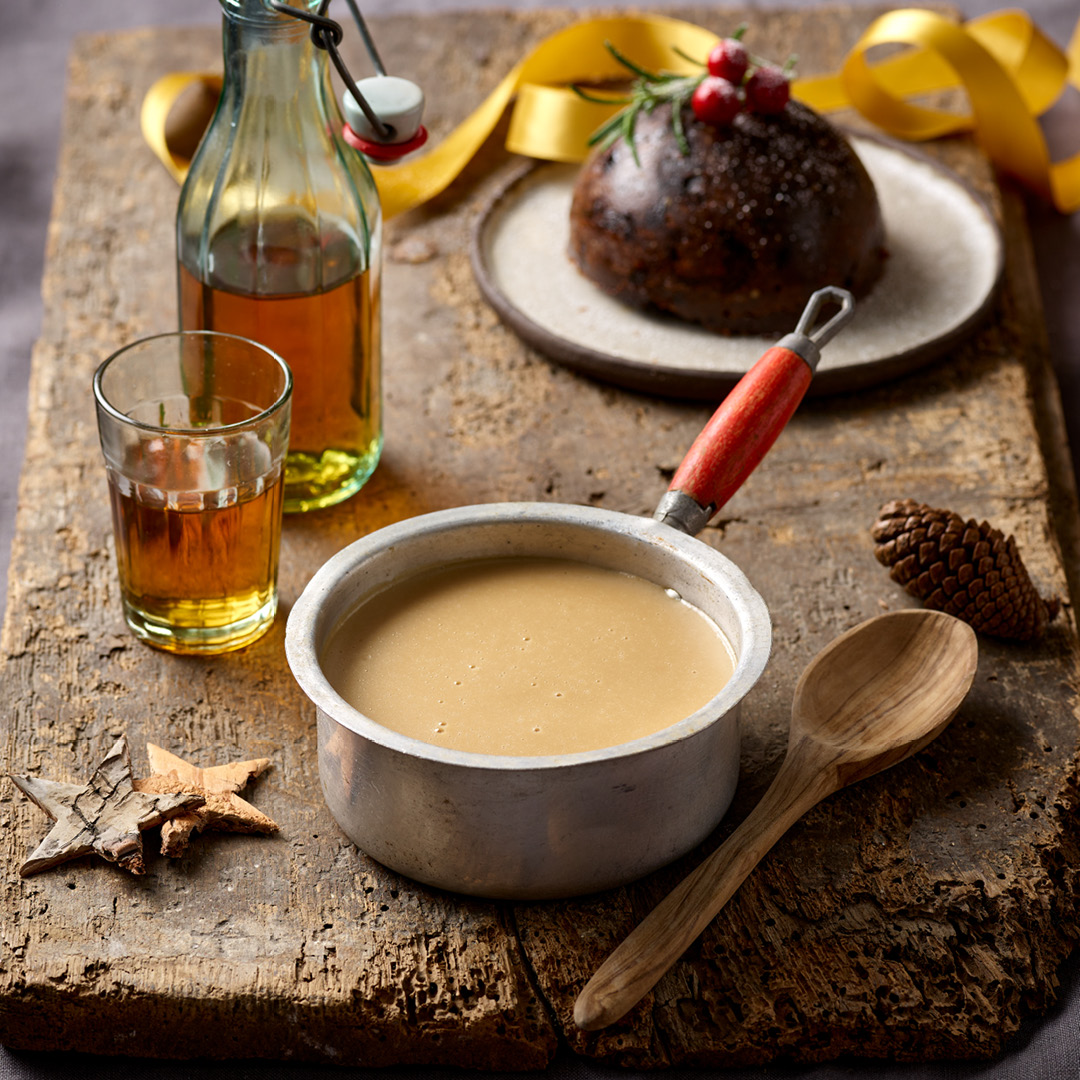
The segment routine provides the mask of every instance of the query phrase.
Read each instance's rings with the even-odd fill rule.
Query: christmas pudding
[[[722,40],[709,56],[708,73],[696,78],[651,74],[615,54],[638,75],[624,108],[594,136],[599,143],[578,174],[571,205],[569,254],[584,275],[606,292],[631,306],[665,312],[723,334],[779,334],[792,330],[811,293],[824,285],[844,286],[858,298],[867,293],[882,273],[885,255],[883,223],[876,193],[864,166],[841,133],[813,110],[790,99],[787,70],[751,60],[737,37]]]

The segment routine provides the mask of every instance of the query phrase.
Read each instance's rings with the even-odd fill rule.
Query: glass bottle
[[[177,218],[177,248],[180,328],[224,331],[254,339],[284,356],[294,375],[292,426],[286,466],[284,510],[300,511],[333,505],[355,493],[373,472],[381,453],[380,323],[381,214],[376,189],[365,160],[341,138],[342,121],[330,79],[326,52],[312,44],[308,23],[269,8],[262,0],[220,0],[223,11],[224,84],[218,108],[193,160],[180,196]]]

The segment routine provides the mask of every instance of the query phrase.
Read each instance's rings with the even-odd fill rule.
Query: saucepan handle
[[[797,408],[811,382],[822,348],[854,315],[854,300],[848,291],[830,286],[813,293],[794,331],[769,348],[724,399],[686,454],[654,516],[693,535],[724,505],[761,461]],[[824,306],[838,304],[841,309],[819,328],[813,327]]]

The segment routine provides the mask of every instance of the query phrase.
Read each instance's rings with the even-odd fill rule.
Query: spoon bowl
[[[795,689],[787,753],[780,769],[760,802],[726,842],[676,887],[608,957],[587,984],[575,1003],[574,1020],[580,1029],[595,1030],[609,1025],[627,1013],[655,984],[716,915],[758,863],[790,826],[827,795],[902,761],[928,744],[947,726],[972,685],[977,665],[977,643],[973,628],[951,616],[925,609],[889,613],[866,621],[832,641],[805,669]]]
[[[859,777],[848,773],[849,767],[863,760],[872,761],[874,773],[920,750],[946,727],[972,684],[977,656],[975,633],[968,624],[937,611],[904,610],[875,617],[842,634],[822,650],[805,669],[796,686],[792,708],[791,737],[809,738],[841,755],[836,764],[844,763],[846,785]],[[902,756],[881,761],[892,750],[899,750]]]

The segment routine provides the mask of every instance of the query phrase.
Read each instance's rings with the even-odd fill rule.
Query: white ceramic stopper
[[[412,81],[400,77],[379,75],[360,80],[357,84],[357,88],[382,122],[393,130],[389,139],[382,138],[370,123],[351,93],[346,91],[343,97],[343,109],[346,120],[352,130],[363,139],[394,144],[406,142],[415,136],[421,124],[424,106],[424,92]]]

